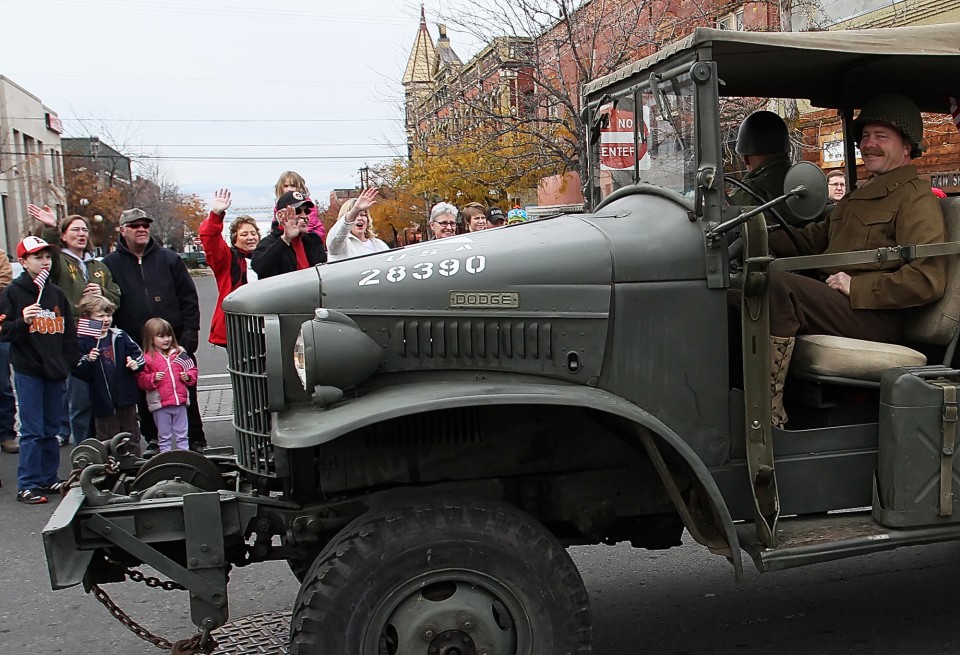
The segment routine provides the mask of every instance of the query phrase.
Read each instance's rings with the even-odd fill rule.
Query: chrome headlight
[[[294,368],[305,390],[307,390],[307,383],[306,360],[304,336],[302,330],[296,340],[294,345],[293,362]]]
[[[380,365],[383,359],[383,350],[376,342],[361,330],[354,321],[340,312],[319,308],[312,320],[303,323],[294,350],[294,364],[305,390],[312,391],[319,385],[344,389],[355,386],[370,377]]]

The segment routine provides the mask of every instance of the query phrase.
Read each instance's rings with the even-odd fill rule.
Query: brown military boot
[[[792,355],[795,341],[794,337],[780,337],[770,336],[771,365],[771,414],[772,424],[779,428],[783,428],[788,419],[787,415],[783,407],[783,393],[785,380]]]

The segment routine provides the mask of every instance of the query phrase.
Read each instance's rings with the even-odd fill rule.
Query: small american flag
[[[99,320],[94,319],[80,318],[78,322],[77,335],[80,336],[87,336],[97,338],[99,338],[102,332],[103,326],[103,322]]]
[[[956,96],[948,96],[947,102],[953,121],[959,130],[960,128],[960,105]]]
[[[174,360],[173,363],[179,364],[184,372],[191,370],[196,368],[196,364],[186,351],[181,351]]]
[[[38,297],[37,302],[39,302],[41,296],[50,273],[50,269],[42,269],[33,280],[38,289]]]

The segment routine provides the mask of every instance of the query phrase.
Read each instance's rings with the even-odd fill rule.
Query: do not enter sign
[[[638,153],[634,141],[634,127],[635,115],[633,111],[614,108],[608,104],[607,109],[610,119],[607,127],[601,130],[600,143],[600,158],[601,170],[619,170],[632,169],[638,160]],[[640,125],[639,136],[639,153],[640,169],[648,169],[650,164],[646,143],[649,109],[644,105],[643,110],[644,119]]]

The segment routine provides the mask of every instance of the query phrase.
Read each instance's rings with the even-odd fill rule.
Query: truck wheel
[[[291,623],[291,655],[520,655],[585,654],[591,651],[591,629],[588,598],[579,573],[565,550],[545,528],[528,515],[505,503],[478,498],[443,500],[416,500],[373,509],[352,522],[327,546],[314,563],[299,590]]]

